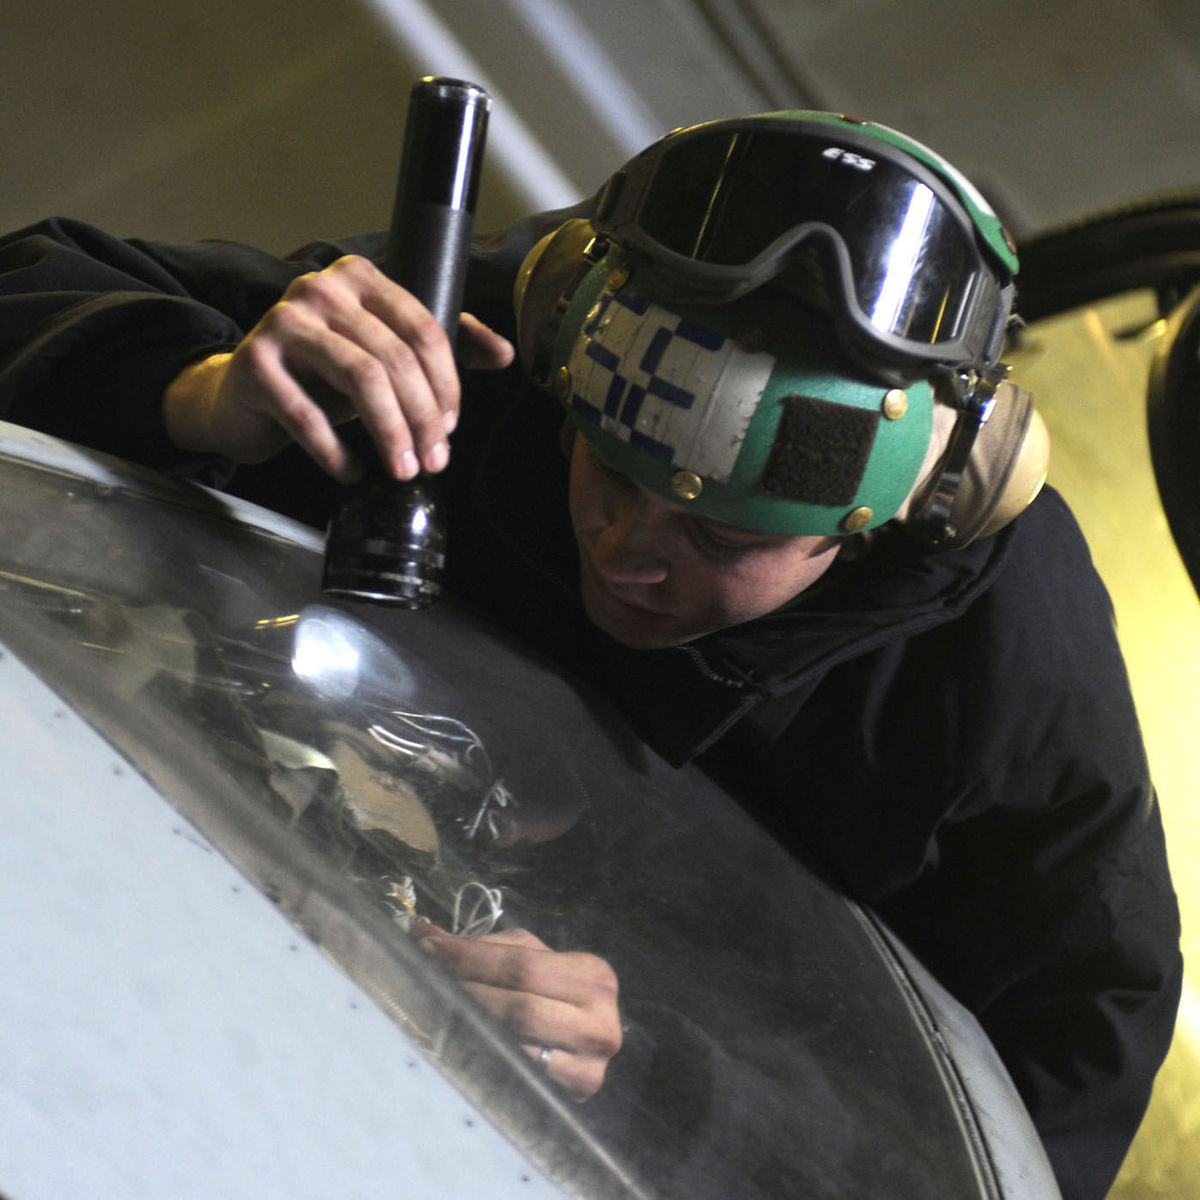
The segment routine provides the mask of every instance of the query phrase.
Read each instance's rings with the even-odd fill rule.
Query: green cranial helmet
[[[966,379],[987,374],[999,357],[1010,312],[1016,261],[999,221],[971,185],[933,152],[889,129],[825,113],[781,113],[709,123],[669,134],[609,179],[589,220],[573,220],[537,245],[522,270],[517,295],[520,352],[534,379],[554,391],[603,458],[642,485],[702,516],[746,528],[789,534],[836,535],[875,527],[897,514],[926,468],[935,416],[933,377]]]

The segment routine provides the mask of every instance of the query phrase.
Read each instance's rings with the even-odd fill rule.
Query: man
[[[875,906],[985,1026],[1027,1102],[1067,1197],[1103,1196],[1135,1131],[1169,1040],[1180,983],[1178,921],[1157,812],[1107,603],[1073,519],[1049,489],[1036,498],[1046,451],[1029,399],[999,368],[1017,261],[988,206],[946,162],[896,132],[827,114],[774,114],[679,131],[637,156],[579,211],[541,216],[479,246],[460,336],[464,401],[450,345],[425,309],[372,266],[380,239],[311,248],[286,263],[228,244],[171,247],[119,242],[77,225],[52,223],[1,244],[0,409],[7,417],[173,470],[218,473],[236,490],[318,524],[372,452],[396,478],[442,473],[451,533],[448,585],[609,694],[643,738],[673,764],[695,760],[851,894]],[[433,939],[453,970],[477,983],[468,948]],[[612,1036],[589,1042],[591,1091],[614,1049]]]

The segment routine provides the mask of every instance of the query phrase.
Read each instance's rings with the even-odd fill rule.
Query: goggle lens
[[[651,251],[657,247],[716,272],[754,276],[754,287],[775,276],[782,285],[812,277],[819,242],[839,241],[849,269],[840,282],[871,329],[917,347],[938,347],[972,336],[986,340],[1000,296],[999,286],[958,211],[929,184],[887,157],[857,152],[823,138],[760,129],[715,132],[685,138],[664,148],[651,167],[632,232],[614,228],[615,235]],[[976,314],[986,318],[987,330],[972,330]]]

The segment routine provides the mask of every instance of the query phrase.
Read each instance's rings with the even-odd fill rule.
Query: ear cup
[[[589,221],[577,218],[568,221],[535,243],[520,267],[514,286],[514,306],[517,324],[517,348],[521,365],[537,384],[546,385],[550,354],[565,307],[583,275],[595,265],[595,258],[588,255],[596,240],[595,230]]]
[[[1007,524],[1034,501],[1046,480],[1050,456],[1050,435],[1044,420],[1036,408],[1032,394],[1013,383],[1004,383],[1000,390],[1011,395],[1001,410],[1005,417],[990,430],[990,420],[977,441],[978,454],[973,455],[965,480],[966,490],[961,528],[968,532],[978,521],[978,531],[970,534],[970,540],[992,534]]]
[[[964,465],[959,470],[948,463],[953,450],[949,447],[921,489],[906,524],[920,537],[940,547],[961,547],[1001,529],[1033,501],[1044,483],[1049,465],[1050,441],[1046,426],[1028,391],[1007,379],[997,385],[991,415],[978,431]],[[959,475],[948,509],[935,515],[935,498],[946,494],[947,474]]]

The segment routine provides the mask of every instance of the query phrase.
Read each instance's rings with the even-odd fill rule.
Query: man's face
[[[581,589],[590,620],[616,640],[631,647],[649,649],[683,644],[716,630],[748,621],[777,609],[816,582],[830,568],[842,544],[833,537],[772,535],[741,529],[694,515],[650,492],[605,463],[584,436],[576,434],[571,464],[570,511],[580,555]]]

